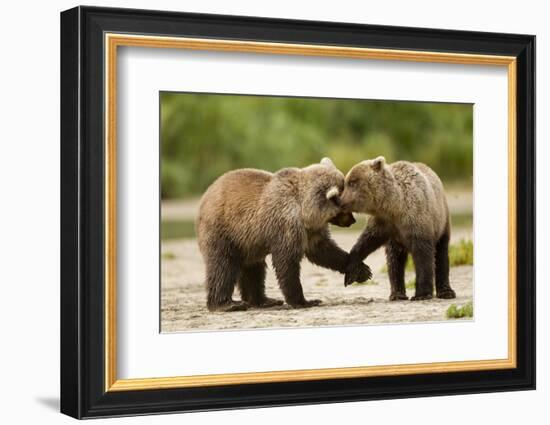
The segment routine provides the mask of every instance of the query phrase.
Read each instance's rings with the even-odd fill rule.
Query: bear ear
[[[321,160],[320,164],[328,167],[335,168],[336,168],[334,164],[330,158],[326,157],[325,157]]]
[[[376,171],[380,171],[384,166],[386,162],[384,157],[382,156],[380,156],[371,161],[371,165],[372,169]]]
[[[340,192],[337,186],[333,186],[329,188],[330,189],[326,192],[326,196],[327,200],[336,199],[338,199]]]

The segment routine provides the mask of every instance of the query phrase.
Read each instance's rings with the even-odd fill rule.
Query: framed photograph
[[[535,36],[90,7],[78,7],[61,13],[61,412],[80,418],[535,389]]]

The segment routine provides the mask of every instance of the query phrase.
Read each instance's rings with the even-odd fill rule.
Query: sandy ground
[[[450,280],[458,298],[452,300],[434,300],[415,302],[408,301],[388,302],[390,287],[387,273],[382,271],[385,261],[383,249],[379,249],[366,260],[373,272],[374,284],[343,287],[343,275],[314,265],[304,259],[302,266],[301,278],[306,298],[323,300],[319,307],[294,310],[285,305],[268,309],[251,309],[245,312],[215,313],[208,312],[205,305],[204,272],[203,262],[194,239],[162,241],[161,288],[161,328],[163,332],[208,330],[324,326],[437,321],[447,320],[444,313],[451,304],[463,305],[473,299],[472,266],[451,267]],[[349,251],[359,236],[353,232],[334,232],[333,237],[340,246]],[[277,285],[273,270],[269,266],[266,283],[267,295],[282,300],[282,295]],[[454,230],[453,241],[471,237],[470,230]],[[406,280],[414,279],[414,273],[407,273]],[[415,291],[409,288],[407,292],[410,297]],[[237,290],[233,298],[239,299]]]

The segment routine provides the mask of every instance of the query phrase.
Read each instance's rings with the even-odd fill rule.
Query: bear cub
[[[303,168],[286,168],[274,173],[253,169],[243,169],[231,171],[218,178],[207,190],[201,200],[197,222],[198,244],[206,266],[207,308],[212,311],[240,311],[251,307],[264,308],[284,304],[279,300],[268,298],[265,293],[266,257],[270,253],[278,282],[286,303],[295,308],[309,307],[319,305],[320,300],[305,300],[300,279],[300,262],[304,256],[315,264],[344,273],[351,269],[355,278],[362,282],[371,277],[370,269],[360,261],[354,262],[354,267],[349,266],[349,254],[338,247],[331,238],[328,227],[329,222],[342,226],[349,226],[355,222],[351,213],[341,211],[340,195],[344,187],[344,175],[326,158],[319,163]],[[231,299],[236,284],[239,288],[242,300],[238,302]]]
[[[345,188],[341,198],[341,203],[344,210],[366,213],[370,215],[367,226],[350,252],[350,264],[345,277],[345,286],[356,280],[354,264],[362,261],[375,250],[384,244],[391,289],[390,300],[407,300],[404,280],[407,257],[410,252],[415,266],[416,278],[415,295],[410,300],[426,300],[432,298],[434,277],[437,298],[455,298],[455,293],[449,284],[449,267],[448,248],[450,237],[450,221],[448,207],[442,183],[437,174],[425,164],[400,161],[387,165],[383,156],[372,160],[362,161],[351,169],[345,179]]]

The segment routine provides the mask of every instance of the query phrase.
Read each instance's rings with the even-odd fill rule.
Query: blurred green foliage
[[[250,167],[272,171],[291,166],[301,167],[318,161],[328,155],[344,173],[361,160],[382,155],[390,162],[401,159],[424,162],[430,166],[446,181],[471,182],[473,162],[472,132],[473,118],[471,105],[461,104],[358,100],[199,94],[161,92],[161,190],[163,198],[179,198],[199,195],[220,175],[232,169]]]
[[[450,266],[469,265],[473,265],[474,258],[473,249],[473,244],[472,240],[461,239],[458,243],[449,246],[449,260]]]

